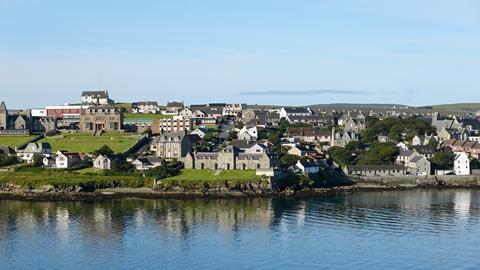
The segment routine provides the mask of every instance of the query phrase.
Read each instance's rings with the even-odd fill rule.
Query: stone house
[[[347,166],[345,172],[347,175],[358,176],[365,176],[370,177],[381,176],[385,177],[386,176],[403,176],[407,175],[408,171],[407,167],[400,165],[356,165],[354,166]]]
[[[91,106],[85,109],[82,109],[80,116],[80,131],[85,132],[90,132],[97,133],[105,131],[121,131],[123,124],[123,116],[119,110],[112,106],[105,105],[107,106]]]
[[[428,159],[421,155],[414,154],[414,156],[409,159],[406,164],[406,165],[409,169],[409,174],[420,176],[420,175],[424,176],[432,174],[431,173],[431,163]]]
[[[216,170],[220,169],[225,170],[246,170],[267,169],[271,169],[270,157],[265,153],[240,153],[236,147],[228,146],[218,152],[199,152],[187,155],[184,162],[185,168],[194,169],[209,169]]]
[[[346,131],[355,132],[357,133],[365,129],[366,126],[364,118],[355,118],[355,119],[349,116],[343,121],[344,130]]]
[[[427,145],[410,145],[412,146],[408,146],[408,149],[417,153],[420,155],[421,155],[428,159],[432,158],[436,150],[433,148]]]
[[[53,116],[44,116],[40,117],[36,116],[32,116],[32,110],[21,111],[17,111],[12,114],[7,110],[5,102],[2,101],[0,104],[0,135],[28,135],[33,132],[47,132],[53,130],[57,128],[57,117]]]
[[[350,142],[359,140],[357,133],[345,131],[341,132],[340,131],[336,132],[334,128],[332,128],[331,142],[330,145],[331,147],[335,146],[344,147]]]
[[[192,150],[193,145],[190,137],[186,135],[186,132],[177,132],[175,133],[166,133],[160,134],[158,139],[156,142],[156,156],[163,159],[174,159],[181,160],[189,154]]]
[[[470,166],[470,162],[469,158],[467,154],[463,152],[459,153],[456,153],[456,155],[454,161],[454,173],[457,175],[470,175],[471,173]]]
[[[83,91],[81,95],[81,102],[82,104],[103,105],[113,104],[114,102],[113,100],[109,98],[109,94],[106,90],[104,91]]]
[[[288,154],[297,156],[302,157],[304,157],[317,154],[317,152],[316,151],[306,147],[307,146],[301,145],[294,145],[288,150]]]
[[[280,117],[279,113],[275,112],[272,112],[268,110],[261,110],[247,109],[249,110],[244,110],[242,114],[242,121],[245,125],[249,125],[252,126],[252,125],[264,127],[269,126],[278,126],[280,121]]]

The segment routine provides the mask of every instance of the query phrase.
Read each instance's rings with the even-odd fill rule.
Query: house
[[[80,164],[85,161],[85,155],[74,152],[60,151],[59,150],[56,154],[55,161],[56,168],[62,168],[67,169],[75,166]]]
[[[399,154],[396,159],[396,164],[401,165],[407,165],[408,161],[414,156],[417,156],[416,152],[413,151],[408,149],[400,149]]]
[[[244,126],[238,133],[238,139],[244,140],[255,141],[258,139],[258,131],[256,126]]]
[[[346,131],[355,132],[357,133],[365,129],[366,125],[365,122],[365,118],[353,118],[349,116],[343,121],[344,130]]]
[[[94,159],[93,164],[93,168],[104,170],[110,170],[111,168],[113,157],[111,156],[104,155],[100,155]]]
[[[435,153],[435,149],[427,145],[410,145],[412,146],[408,146],[408,149],[417,153],[420,155],[421,155],[428,159],[432,158],[434,153]]]
[[[345,173],[349,175],[356,176],[365,176],[369,177],[380,176],[402,176],[407,175],[408,171],[407,167],[400,165],[356,165],[354,166],[347,166]]]
[[[182,102],[178,102],[174,101],[172,102],[167,102],[166,108],[164,112],[163,110],[163,114],[168,115],[178,115],[181,110],[185,107],[183,101]]]
[[[416,135],[412,140],[412,145],[428,145],[429,141],[431,140],[433,136],[429,135]]]
[[[271,126],[278,126],[280,122],[280,117],[279,113],[270,111],[268,110],[261,110],[247,109],[249,110],[244,110],[242,114],[242,121],[247,125],[252,125],[264,127]]]
[[[122,130],[123,122],[123,116],[120,111],[116,108],[112,106],[108,105],[102,106],[91,106],[85,109],[82,109],[80,116],[80,131],[85,132],[92,132],[96,134],[105,131],[118,131]]]
[[[186,107],[182,109],[181,109],[178,114],[180,116],[184,118],[191,118],[193,116],[193,112],[190,108]]]
[[[109,94],[106,90],[104,91],[83,91],[81,95],[81,103],[83,104],[104,105],[113,104],[114,102],[113,100],[109,98]]]
[[[388,136],[384,135],[379,135],[377,138],[378,142],[381,143],[385,143],[390,142],[390,140]]]
[[[314,128],[310,127],[300,127],[298,128],[290,127],[287,132],[287,136],[295,141],[298,141],[311,143],[318,142],[320,139],[320,131]]]
[[[36,154],[43,156],[51,156],[52,154],[52,149],[50,144],[48,143],[40,143],[37,142],[33,143],[28,143],[26,147],[23,149],[18,149],[17,151],[17,155],[19,159],[28,163],[32,163],[33,161],[33,156]]]
[[[288,121],[289,117],[294,116],[308,116],[312,115],[312,111],[309,108],[305,107],[284,107],[283,109],[282,107],[279,113],[280,118],[284,118]]]
[[[288,154],[297,156],[301,157],[305,157],[310,155],[314,155],[318,153],[314,150],[312,150],[303,145],[298,144],[293,146],[288,150]]]
[[[198,135],[202,140],[206,134],[206,129],[205,129],[198,128],[196,129],[189,134],[195,135]]]
[[[159,166],[165,166],[166,164],[165,160],[157,157],[155,156],[141,156],[131,162],[132,164],[136,169],[137,170],[142,171],[146,171],[155,168]]]
[[[340,147],[344,147],[350,142],[359,140],[357,133],[353,132],[354,131],[350,132],[346,131],[340,132],[339,131],[335,132],[335,128],[332,128],[331,142],[330,145],[331,147],[336,146]]]
[[[423,175],[423,176],[432,174],[431,173],[431,163],[428,159],[421,155],[414,154],[414,156],[410,158],[409,159],[406,164],[406,165],[409,169],[409,173],[413,175],[417,175],[418,176]]]
[[[185,157],[192,151],[192,142],[189,136],[186,136],[186,132],[174,132],[172,133],[166,133],[160,134],[157,142],[156,151],[156,156],[163,159],[175,159],[180,160]]]
[[[55,158],[52,156],[44,156],[43,161],[43,165],[46,167],[54,167],[56,165]]]
[[[320,165],[318,161],[310,159],[305,159],[301,160],[298,160],[294,167],[298,168],[301,172],[305,173],[310,174],[318,173],[320,170]]]
[[[234,117],[241,115],[243,110],[243,105],[241,104],[226,104],[224,108],[223,107],[222,115],[225,116],[236,116]]]
[[[250,153],[264,153],[268,151],[267,145],[254,142],[247,140],[232,140],[231,144],[230,145],[235,147],[241,151],[241,152]]]
[[[158,103],[153,101],[142,101],[140,102],[133,102],[131,105],[133,114],[134,113],[150,114],[154,114],[158,113],[160,109]]]
[[[454,173],[457,175],[470,175],[471,173],[470,166],[470,162],[469,158],[467,154],[463,152],[459,153],[456,153],[456,155],[454,161]]]
[[[197,152],[192,154],[188,154],[184,162],[186,168],[191,169],[234,170],[263,170],[271,168],[271,160],[268,154],[264,153],[241,153],[235,146],[228,146],[217,152]]]

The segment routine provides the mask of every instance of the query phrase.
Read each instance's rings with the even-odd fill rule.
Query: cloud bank
[[[328,89],[312,89],[310,90],[275,90],[253,91],[244,91],[239,93],[240,95],[249,96],[247,95],[262,96],[294,96],[303,95],[301,96],[314,95],[330,94],[339,95],[368,95],[373,93],[372,91],[362,90],[350,90]],[[380,92],[382,93],[392,94],[395,92]]]

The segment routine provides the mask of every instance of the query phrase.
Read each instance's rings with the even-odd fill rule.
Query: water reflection
[[[53,203],[9,201],[0,201],[0,261],[0,265],[23,268],[40,265],[76,268],[102,265],[108,268],[131,268],[153,266],[159,263],[168,268],[184,267],[189,268],[240,266],[244,268],[263,266],[267,268],[279,262],[308,262],[315,263],[318,258],[329,261],[316,252],[320,249],[328,252],[330,258],[340,257],[346,248],[358,256],[357,261],[367,263],[368,254],[367,249],[381,253],[386,251],[377,250],[380,243],[392,237],[398,243],[388,243],[387,246],[420,239],[427,245],[434,237],[450,237],[454,235],[479,234],[479,193],[474,190],[446,190],[442,191],[375,192],[363,193],[340,197],[298,199],[261,198],[174,200],[144,200],[130,199],[96,203],[63,202]],[[221,254],[228,257],[249,258],[253,252],[257,258],[251,265],[249,260],[210,261],[206,259]],[[462,244],[479,244],[476,237]],[[343,266],[351,266],[347,261]],[[268,249],[274,247],[276,252]]]

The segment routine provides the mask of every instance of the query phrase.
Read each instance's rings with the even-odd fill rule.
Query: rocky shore
[[[158,199],[166,198],[177,199],[202,198],[227,198],[250,197],[297,197],[347,195],[355,192],[372,191],[381,191],[425,189],[464,188],[472,188],[477,189],[480,185],[480,177],[468,176],[466,177],[427,177],[417,178],[413,177],[391,178],[352,179],[352,185],[332,187],[297,187],[293,188],[289,187],[283,190],[273,190],[264,184],[252,182],[239,186],[220,185],[205,187],[198,187],[186,189],[181,187],[173,187],[166,189],[138,188],[108,188],[98,189],[91,191],[85,191],[80,187],[73,186],[59,189],[51,186],[46,186],[36,189],[28,189],[11,186],[6,186],[0,187],[0,199],[43,201],[96,201],[127,198]]]

